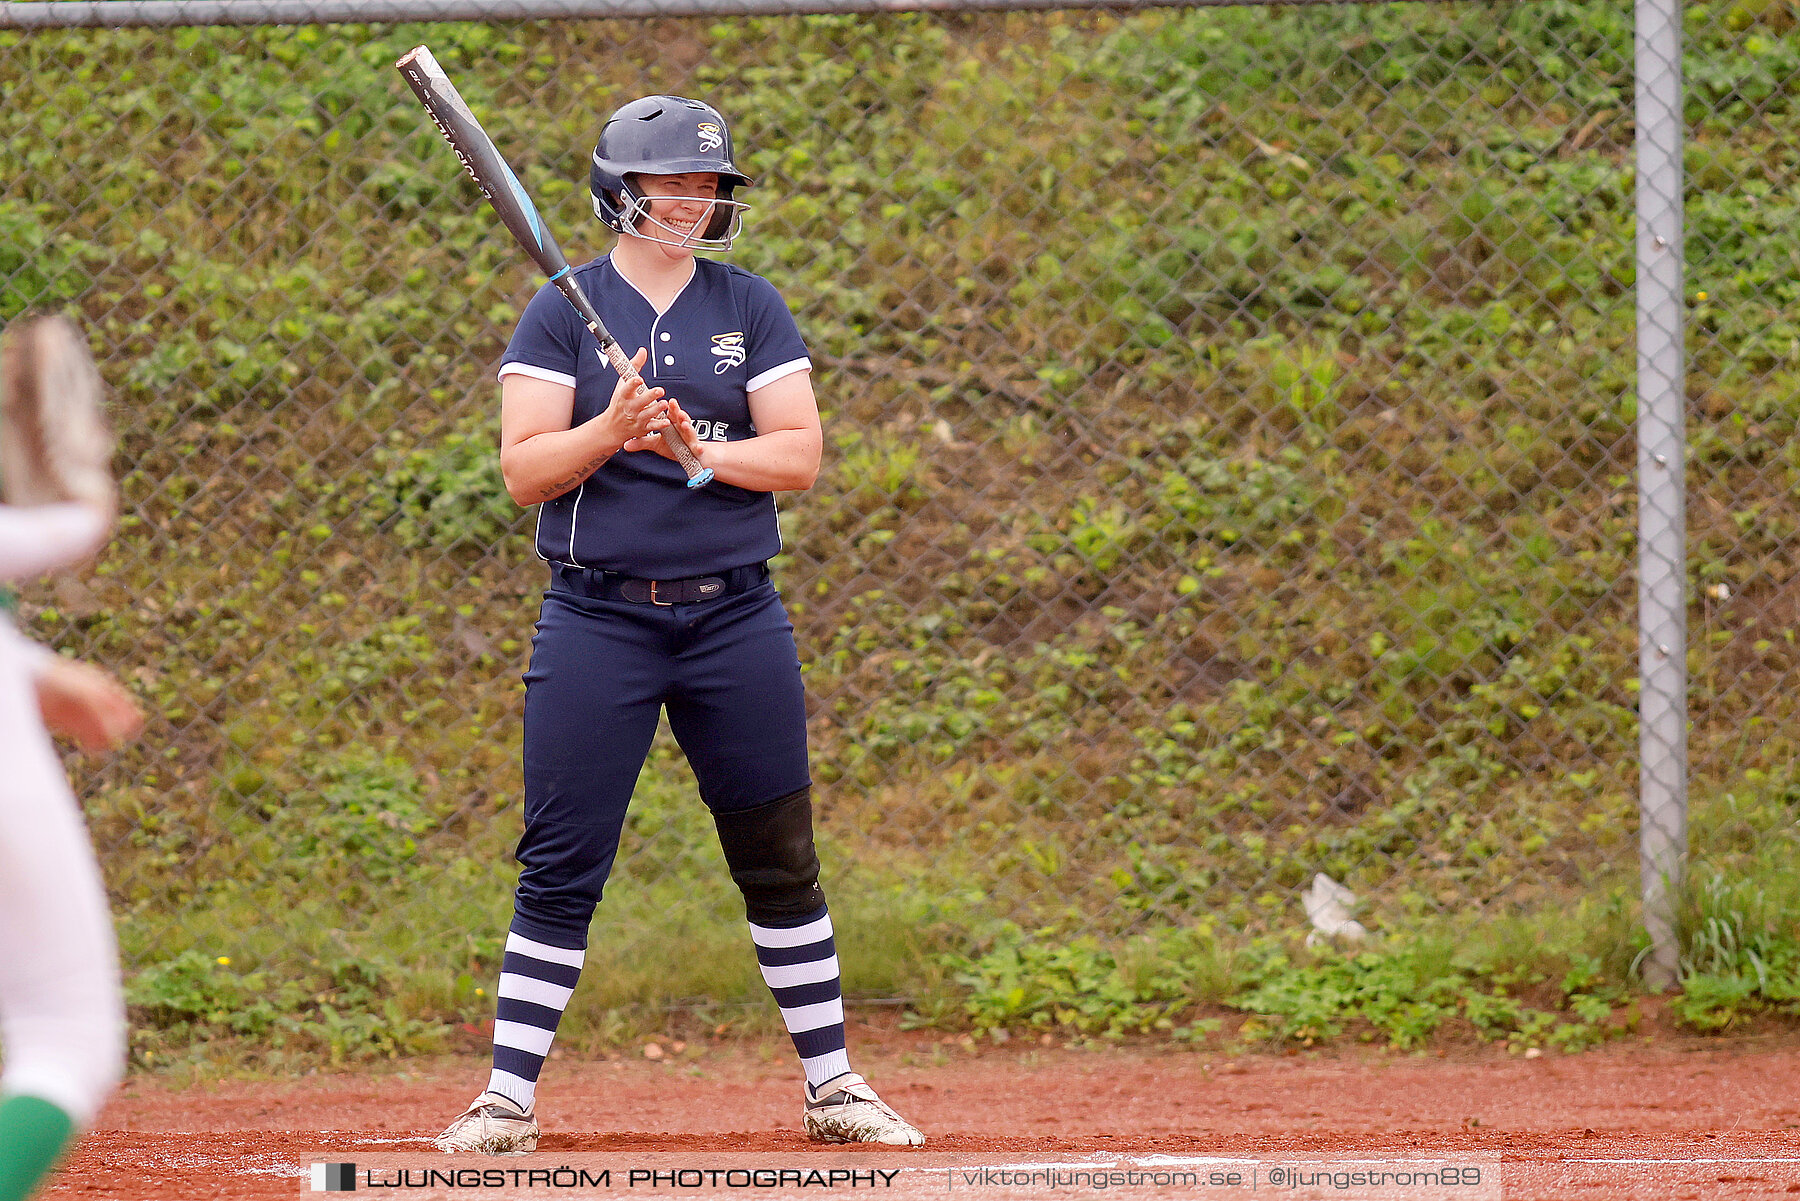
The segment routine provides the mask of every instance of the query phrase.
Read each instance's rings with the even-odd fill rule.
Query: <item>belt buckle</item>
[[[665,602],[658,599],[657,592],[659,581],[651,580],[649,589],[650,601],[653,605],[664,607],[672,607],[675,602]]]

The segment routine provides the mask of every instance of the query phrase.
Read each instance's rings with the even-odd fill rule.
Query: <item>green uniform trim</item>
[[[70,1116],[56,1105],[37,1097],[19,1095],[0,1100],[0,1201],[25,1201],[49,1173],[73,1138],[74,1124]]]

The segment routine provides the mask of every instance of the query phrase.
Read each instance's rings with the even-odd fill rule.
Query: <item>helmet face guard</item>
[[[675,247],[710,250],[729,250],[747,205],[732,199],[734,188],[751,186],[753,181],[737,169],[733,160],[730,130],[721,114],[703,102],[667,95],[655,95],[632,101],[616,111],[603,127],[593,155],[590,182],[595,214],[612,229]],[[639,175],[677,175],[708,172],[718,176],[719,188],[706,217],[692,231],[683,231],[656,218],[649,212],[649,199],[631,177]]]
[[[594,196],[594,208],[597,216],[613,229],[665,245],[698,250],[729,250],[741,225],[741,214],[749,208],[747,204],[731,199],[731,186],[721,181],[719,195],[713,198],[676,197],[656,198],[646,196],[633,178],[627,176],[616,194],[606,197],[607,204],[598,191]],[[706,216],[691,229],[683,231],[652,214],[650,202],[654,199],[700,200],[709,205]]]

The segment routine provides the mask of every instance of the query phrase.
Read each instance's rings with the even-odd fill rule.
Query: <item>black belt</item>
[[[664,606],[705,602],[745,592],[767,580],[769,576],[767,564],[759,562],[714,575],[661,581],[635,578],[609,571],[552,564],[554,585],[557,589],[593,599],[618,600],[634,603]]]

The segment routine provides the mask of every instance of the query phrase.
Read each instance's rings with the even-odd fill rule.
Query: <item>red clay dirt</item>
[[[1423,1057],[1371,1051],[1225,1057],[1214,1051],[1140,1047],[1108,1050],[963,1045],[871,1026],[852,1035],[856,1065],[931,1139],[922,1152],[868,1151],[866,1162],[914,1166],[888,1197],[944,1194],[944,1172],[958,1164],[1239,1162],[1279,1157],[1469,1156],[1498,1168],[1504,1187],[1472,1198],[1800,1198],[1800,1040],[1788,1037],[1732,1042],[1665,1039],[1527,1059],[1492,1047]],[[464,1055],[274,1081],[222,1081],[186,1088],[150,1075],[129,1079],[44,1196],[48,1198],[262,1198],[309,1192],[311,1162],[432,1153],[426,1140],[464,1107],[486,1079],[485,1058]],[[636,1054],[595,1062],[560,1055],[547,1066],[538,1108],[545,1134],[535,1157],[437,1157],[435,1162],[549,1168],[602,1152],[613,1163],[774,1163],[804,1168],[848,1162],[855,1152],[810,1146],[797,1131],[799,1090],[791,1055],[774,1043],[695,1045],[655,1062]],[[620,1187],[549,1195],[778,1196],[781,1191]],[[1276,1195],[1146,1188],[1119,1195],[1207,1197]],[[495,1192],[393,1190],[395,1196],[472,1198]],[[988,1187],[988,1197],[1065,1195],[1094,1188],[1040,1192]],[[838,1195],[842,1188],[816,1188],[791,1195]]]

